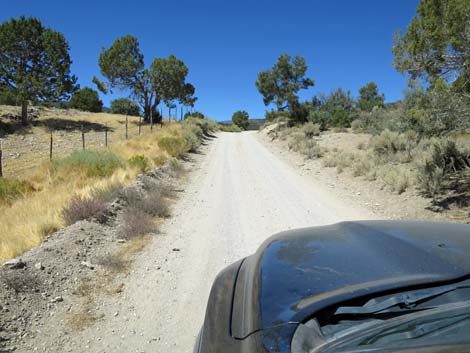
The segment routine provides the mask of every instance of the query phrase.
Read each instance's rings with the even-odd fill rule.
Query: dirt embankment
[[[130,195],[141,195],[144,199],[150,185],[153,189],[163,185],[166,189],[166,196],[171,199],[170,193],[180,189],[181,165],[177,170],[171,162],[164,166],[149,173],[139,175],[134,183],[121,191],[103,214],[98,217],[76,223],[55,233],[40,246],[7,263],[0,268],[0,352],[20,351],[24,352],[41,351],[50,351],[47,343],[52,338],[58,347],[72,334],[94,324],[102,317],[98,302],[100,297],[112,297],[122,292],[125,280],[132,266],[134,255],[141,251],[157,233],[158,223],[153,228],[155,233],[124,239],[119,231],[122,221],[122,215],[128,205]]]

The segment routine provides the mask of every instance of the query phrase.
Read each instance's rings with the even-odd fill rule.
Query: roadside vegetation
[[[112,146],[108,149],[77,151],[68,156],[52,162],[46,162],[34,171],[20,179],[12,179],[0,178],[0,263],[38,245],[51,233],[78,220],[99,216],[104,211],[106,204],[119,189],[128,184],[139,174],[162,165],[170,160],[184,157],[188,152],[197,148],[204,138],[217,128],[217,123],[207,120],[190,118],[182,123],[165,124],[163,128],[151,134],[134,138]],[[164,216],[164,210],[156,210],[151,207],[163,207],[159,201],[162,195],[152,194],[150,199],[143,201],[146,206],[134,206],[135,210],[144,207],[149,216]],[[130,211],[124,221],[144,227],[146,223],[142,216]],[[178,173],[177,162],[171,162],[174,172]],[[126,234],[132,231],[125,230]]]
[[[266,105],[274,104],[276,108],[266,113],[268,135],[273,139],[285,140],[289,149],[301,153],[308,159],[322,158],[323,167],[336,168],[338,174],[349,169],[353,176],[363,178],[368,181],[379,181],[392,192],[399,194],[412,189],[421,196],[431,198],[431,202],[437,211],[450,207],[470,208],[470,73],[468,63],[468,40],[465,36],[468,25],[465,15],[470,13],[470,3],[462,0],[448,0],[441,2],[420,2],[416,15],[406,32],[397,32],[393,49],[396,69],[410,77],[410,84],[402,100],[392,103],[385,103],[385,97],[375,82],[366,83],[359,91],[356,99],[351,92],[340,87],[327,94],[319,93],[306,102],[299,102],[298,91],[314,86],[314,80],[306,76],[307,66],[304,58],[282,54],[272,68],[259,74],[256,85]],[[342,149],[325,144],[331,133],[336,133],[346,144],[352,133],[363,137],[357,146]]]
[[[171,109],[186,107],[191,109],[196,101],[194,85],[186,81],[189,70],[184,62],[172,55],[165,58],[153,58],[147,67],[137,38],[129,35],[118,38],[100,53],[97,60],[101,75],[92,79],[98,91],[88,87],[81,88],[71,70],[72,59],[69,54],[69,45],[64,35],[43,25],[38,18],[20,16],[0,24],[0,44],[2,48],[0,80],[0,136],[9,153],[7,177],[0,176],[0,263],[38,245],[49,235],[62,227],[84,219],[106,220],[106,211],[117,194],[135,179],[138,174],[147,173],[168,162],[171,173],[178,177],[182,169],[177,160],[198,149],[199,145],[218,128],[218,124],[195,112],[186,117],[182,123],[163,121],[163,105]],[[149,190],[146,196],[126,194],[124,198],[129,205],[120,217],[120,231],[125,239],[143,235],[151,229],[155,217],[167,217],[169,193],[160,186],[154,190]],[[101,113],[104,109],[99,94],[108,94],[114,90],[125,90],[131,96],[112,100],[110,110],[113,115]],[[44,145],[48,146],[50,141],[50,161],[46,161]],[[80,151],[77,145],[79,135],[80,139]]]

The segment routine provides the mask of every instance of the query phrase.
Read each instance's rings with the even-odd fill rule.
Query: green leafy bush
[[[103,103],[99,98],[98,92],[88,87],[79,90],[74,93],[68,104],[69,107],[75,109],[92,112],[101,112],[103,107]]]
[[[249,124],[249,114],[245,111],[238,111],[233,114],[232,119],[233,124],[241,129],[245,130],[248,128]]]
[[[197,111],[190,113],[188,112],[184,114],[184,118],[185,120],[189,118],[204,119],[205,119],[205,115],[202,113],[198,111]]]
[[[280,111],[270,110],[272,111],[268,111],[265,113],[265,117],[267,121],[274,121],[278,122],[282,121],[286,122],[289,121],[289,117],[290,117],[289,113],[285,111]]]
[[[62,169],[65,169],[75,171],[84,171],[88,177],[104,177],[109,176],[118,168],[122,166],[122,162],[118,156],[110,152],[101,152],[86,150],[82,151],[75,151],[70,156],[57,160],[53,162],[54,169],[56,172]]]
[[[161,137],[158,142],[158,146],[165,151],[171,156],[175,158],[179,158],[180,157],[190,150],[191,146],[188,143],[184,138],[176,137]]]
[[[127,98],[120,98],[112,101],[111,102],[110,113],[114,114],[118,114],[135,116],[139,116],[140,114],[140,107],[134,101]]]
[[[148,159],[143,155],[135,155],[128,160],[129,165],[132,167],[136,168],[142,172],[144,173],[144,172],[148,171],[150,167],[150,163]]]

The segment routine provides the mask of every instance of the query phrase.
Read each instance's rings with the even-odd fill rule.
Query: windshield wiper
[[[417,305],[447,293],[457,290],[457,289],[470,288],[470,280],[468,280],[457,284],[425,289],[404,293],[398,294],[383,300],[377,299],[370,299],[365,305],[358,307],[354,307],[342,306],[337,309],[334,315],[364,315],[379,314],[387,310],[397,307],[408,309],[411,309]]]

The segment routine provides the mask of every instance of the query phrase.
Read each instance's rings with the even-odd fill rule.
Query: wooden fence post
[[[85,150],[85,137],[84,126],[82,125],[82,149]]]
[[[50,152],[49,150],[50,154],[50,161],[52,161],[53,155],[53,132],[51,128],[50,133]]]
[[[108,145],[108,131],[107,124],[105,124],[105,147],[109,146]]]
[[[0,177],[3,177],[3,173],[2,158],[3,152],[2,141],[0,138]]]
[[[128,116],[126,115],[125,131],[125,137],[127,141],[128,138]]]
[[[150,112],[150,130],[153,131],[153,111],[151,107]]]

